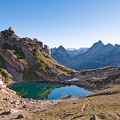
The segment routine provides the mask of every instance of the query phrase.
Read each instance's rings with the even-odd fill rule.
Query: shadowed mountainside
[[[113,45],[109,43],[110,44],[105,45],[101,42],[103,41],[99,41],[95,43],[94,42],[93,46],[86,51],[80,54],[74,55],[75,56],[70,56],[69,52],[67,51],[63,48],[61,49],[64,49],[64,52],[59,49],[59,48],[55,50],[58,52],[52,51],[51,50],[52,57],[64,65],[70,68],[77,70],[92,69],[108,66],[120,66],[120,45],[117,45],[117,44],[113,46]],[[61,60],[62,58],[62,62]]]
[[[74,60],[72,58],[68,53],[63,46],[58,46],[60,47],[51,49],[51,53],[53,54],[51,54],[53,58],[62,64],[70,68],[74,68],[75,67],[72,62]]]

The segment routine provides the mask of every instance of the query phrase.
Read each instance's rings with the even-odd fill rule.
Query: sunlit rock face
[[[2,80],[2,75],[0,75],[0,85],[3,85],[4,84]]]
[[[59,76],[67,76],[66,72],[65,70],[69,71],[70,70],[72,73],[72,70],[66,68],[63,66],[62,66],[51,57],[51,52],[48,45],[43,45],[43,43],[35,38],[32,39],[27,37],[23,38],[21,38],[15,34],[15,33],[12,27],[9,27],[7,30],[1,31],[0,36],[0,59],[1,57],[0,63],[0,67],[2,67],[6,69],[12,74],[13,78],[15,81],[30,80],[35,80],[40,78],[49,80],[50,81],[54,79],[52,78],[57,78],[59,72]],[[2,64],[3,63],[5,64]]]

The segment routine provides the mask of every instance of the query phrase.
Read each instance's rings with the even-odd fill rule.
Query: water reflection
[[[16,91],[17,92],[19,92],[20,96],[24,98],[29,98],[38,99],[47,100],[62,99],[60,98],[64,97],[68,95],[72,95],[72,97],[78,97],[88,95],[92,93],[93,92],[86,91],[85,89],[78,87],[74,85],[69,86],[61,84],[53,83],[48,83],[32,82],[25,82],[23,83],[16,83],[12,84],[9,88]]]

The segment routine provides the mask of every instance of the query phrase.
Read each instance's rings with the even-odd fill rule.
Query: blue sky
[[[102,40],[104,44],[110,43],[115,44],[120,44],[120,0],[0,0],[0,31],[4,30],[11,26],[19,37],[27,37],[36,38],[51,47],[57,47],[60,45],[62,45],[67,48],[71,48],[90,47],[95,42]]]

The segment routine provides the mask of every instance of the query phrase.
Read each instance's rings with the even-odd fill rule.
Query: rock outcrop
[[[6,84],[7,85],[13,83],[13,78],[11,74],[7,72],[8,71],[2,68],[0,68],[0,84],[2,85]]]
[[[101,120],[95,115],[94,115],[89,119],[92,120]]]
[[[30,80],[34,80],[42,78],[50,81],[54,78],[53,77],[57,78],[58,74],[60,77],[62,73],[64,75],[62,76],[67,76],[68,73],[75,72],[61,65],[57,62],[51,57],[51,53],[49,48],[47,45],[43,45],[43,43],[35,38],[33,39],[27,37],[23,38],[18,37],[15,33],[11,27],[6,30],[0,32],[0,56],[1,58],[0,63],[4,62],[4,66],[0,66],[6,69],[13,75],[13,79],[16,81],[20,81],[29,79]],[[61,80],[63,79],[62,77]],[[4,61],[1,61],[2,60]]]
[[[49,48],[49,46],[45,45],[44,46],[44,50],[49,56],[50,57],[51,56],[51,52]]]

